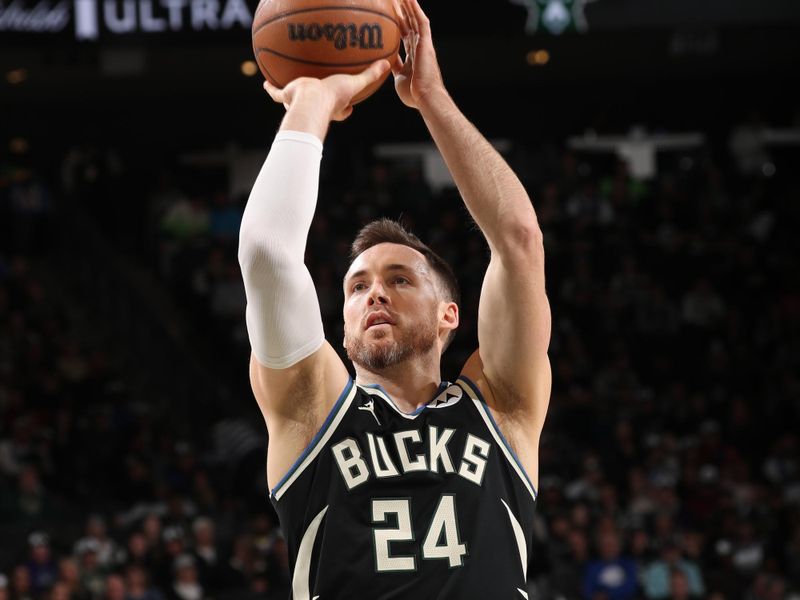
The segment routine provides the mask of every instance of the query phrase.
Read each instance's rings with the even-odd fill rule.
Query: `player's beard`
[[[348,357],[353,363],[374,372],[380,371],[397,365],[405,361],[428,353],[435,345],[439,334],[435,317],[402,329],[403,333],[399,336],[400,328],[394,326],[393,337],[390,343],[383,341],[388,334],[380,331],[375,342],[365,341],[367,330],[360,337],[348,336],[345,331],[345,346]]]

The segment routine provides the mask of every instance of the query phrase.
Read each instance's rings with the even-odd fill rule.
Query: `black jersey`
[[[432,401],[410,414],[403,413],[380,386],[358,386],[350,380],[319,432],[270,495],[286,537],[292,569],[292,599],[297,600],[426,600],[430,599],[485,600],[527,598],[526,575],[532,539],[536,491],[500,431],[475,385],[463,376],[455,384],[443,383]]]

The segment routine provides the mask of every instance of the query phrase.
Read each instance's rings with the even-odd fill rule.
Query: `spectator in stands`
[[[59,569],[57,586],[64,589],[69,600],[83,600],[85,595],[81,589],[80,571],[76,560],[72,557],[63,557],[58,561]]]
[[[147,571],[141,566],[137,564],[133,564],[128,566],[125,572],[125,579],[127,587],[127,592],[125,600],[165,600],[161,592],[151,586],[148,580]]]
[[[219,588],[219,572],[220,556],[216,544],[214,523],[209,517],[199,517],[192,523],[193,543],[193,553],[195,557],[201,583],[210,593]]]
[[[166,590],[170,587],[173,581],[175,570],[175,566],[177,558],[187,552],[187,542],[184,530],[180,525],[171,525],[164,528],[162,535],[163,545],[163,554],[159,555],[154,566],[156,581],[161,588]]]
[[[57,579],[58,569],[56,564],[51,555],[50,544],[49,538],[46,533],[39,531],[31,533],[28,540],[30,550],[30,558],[26,564],[26,566],[29,572],[32,592],[35,596],[41,596],[53,586]]]
[[[288,550],[288,546],[285,539],[281,534],[274,538],[271,551],[267,556],[272,558],[272,564],[267,567],[266,575],[270,583],[270,598],[284,598],[289,594],[291,583],[290,564]]]
[[[256,558],[254,550],[251,534],[241,533],[235,537],[231,554],[226,563],[221,570],[225,588],[231,590],[239,590],[246,589],[248,582],[254,574]]]
[[[635,562],[628,557],[621,555],[621,544],[619,533],[614,529],[607,529],[598,533],[597,542],[600,558],[589,561],[586,567],[583,580],[583,597],[587,600],[595,600],[600,594],[611,600],[629,600],[634,598],[638,591],[638,575]]]
[[[566,537],[569,553],[554,561],[551,578],[554,589],[568,598],[578,598],[582,596],[583,590],[584,577],[590,557],[589,543],[585,532],[578,528],[572,528],[566,533]]]
[[[98,554],[98,563],[105,568],[110,568],[117,562],[119,550],[115,541],[108,536],[106,524],[104,518],[98,514],[93,514],[88,517],[85,528],[85,539],[93,539],[97,542]],[[76,544],[81,544],[81,540]]]
[[[128,537],[127,550],[125,554],[125,563],[140,566],[146,569],[151,569],[155,561],[155,556],[148,544],[146,536],[140,531],[135,531]]]
[[[760,572],[754,578],[752,584],[747,591],[745,596],[746,600],[787,600],[787,587],[785,581],[782,576]],[[797,598],[797,594],[795,594],[792,599]]]
[[[219,496],[220,492],[214,486],[208,470],[201,468],[195,471],[193,481],[193,487],[191,495],[194,499],[197,505],[198,511],[202,513],[217,513],[219,509]]]
[[[195,558],[188,554],[181,554],[175,558],[174,565],[174,577],[171,585],[169,589],[169,598],[172,600],[202,600],[206,598],[201,582],[200,584]]]
[[[734,544],[732,552],[732,562],[736,569],[745,576],[751,576],[760,568],[764,560],[765,553],[764,542],[756,533],[754,525],[747,520],[743,520],[738,526],[738,538]]]
[[[147,545],[151,552],[156,553],[161,543],[162,535],[162,523],[159,515],[154,512],[151,512],[144,517],[142,524],[142,532],[147,541]]]
[[[646,529],[642,527],[637,527],[630,531],[630,555],[637,565],[637,572],[643,574],[647,565],[653,560],[653,552],[650,537]]]
[[[40,521],[53,518],[56,513],[56,509],[40,479],[39,470],[34,466],[29,464],[22,467],[16,479],[16,490],[7,489],[5,494],[0,490],[0,515],[9,522]]]
[[[672,586],[676,583],[675,571],[679,571],[683,574],[688,593],[693,597],[704,597],[705,590],[701,572],[697,564],[684,558],[681,553],[679,545],[674,541],[670,540],[662,546],[659,558],[648,565],[642,574],[644,592],[647,598],[654,600],[664,599],[676,593]],[[677,582],[682,586],[684,581]]]
[[[6,575],[0,572],[0,600],[10,600],[8,585],[8,579]]]
[[[59,581],[55,583],[48,596],[47,595],[48,600],[74,600],[78,597],[72,594],[68,585]]]
[[[126,600],[127,595],[125,581],[119,574],[111,574],[106,579],[104,589],[104,600]]]
[[[35,598],[31,585],[30,572],[24,565],[16,565],[12,572],[11,595],[12,600],[34,600]]]
[[[100,548],[98,542],[92,538],[84,538],[79,546],[75,550],[79,563],[81,587],[93,600],[97,600],[101,598],[103,594],[105,585],[106,571],[99,562],[99,554]]]
[[[669,590],[668,600],[700,600],[704,596],[693,593],[690,588],[689,579],[685,571],[680,568],[674,568],[670,571]]]

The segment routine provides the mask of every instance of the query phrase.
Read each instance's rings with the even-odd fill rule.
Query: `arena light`
[[[27,79],[28,75],[27,70],[23,68],[19,68],[7,72],[6,77],[7,81],[12,85],[17,85],[23,82]]]
[[[540,49],[538,50],[533,50],[529,52],[526,57],[527,63],[532,66],[543,66],[547,64],[550,60],[550,53],[546,50]]]
[[[248,60],[241,63],[240,68],[243,75],[249,77],[255,76],[258,72],[258,66],[253,60]]]

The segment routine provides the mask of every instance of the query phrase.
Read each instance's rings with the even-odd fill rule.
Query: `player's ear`
[[[454,302],[441,301],[439,307],[439,321],[442,326],[449,330],[453,330],[457,328],[459,324],[459,312],[458,305]]]

